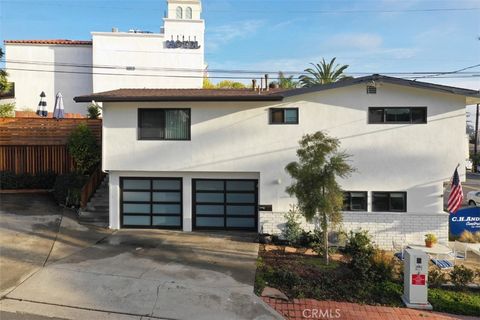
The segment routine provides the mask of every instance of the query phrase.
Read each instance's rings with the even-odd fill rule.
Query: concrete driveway
[[[80,225],[66,217],[58,212],[39,217],[34,215],[30,217],[21,214],[15,219],[12,212],[4,213],[2,201],[2,221],[6,214],[10,221],[14,220],[20,223],[2,225],[1,231],[2,248],[12,233],[27,233],[44,228],[49,237],[40,236],[38,241],[23,242],[21,252],[33,253],[32,262],[28,261],[25,274],[12,280],[6,276],[7,285],[3,285],[4,279],[2,266],[2,287],[9,287],[6,295],[0,302],[0,308],[3,316],[15,312],[70,319],[85,318],[96,319],[280,319],[279,315],[253,294],[253,287],[258,247],[253,241],[253,234],[197,233],[187,233],[171,231],[143,230],[124,230],[110,234]],[[56,234],[57,240],[51,249],[50,256],[44,268],[42,260],[50,249],[44,238],[55,239],[55,224],[60,232]],[[15,258],[7,267],[8,271],[15,266]],[[13,252],[5,255],[17,256]],[[23,211],[21,204],[17,209]],[[5,253],[2,249],[2,261]],[[65,220],[69,226],[64,226]]]

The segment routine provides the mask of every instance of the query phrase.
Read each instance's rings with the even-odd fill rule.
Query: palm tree
[[[299,83],[293,80],[294,77],[292,76],[288,77],[287,78],[281,70],[278,74],[278,84],[280,88],[285,89],[292,89],[297,87]]]
[[[345,76],[344,71],[350,66],[346,65],[341,66],[335,63],[336,58],[333,58],[328,64],[323,58],[320,63],[316,64],[310,63],[315,68],[308,68],[304,71],[310,75],[303,75],[299,77],[300,83],[303,87],[310,87],[316,85],[321,85],[336,82],[340,80],[344,80],[351,77]]]
[[[11,89],[11,85],[8,81],[7,78],[8,74],[7,73],[4,69],[0,69],[0,93],[4,93],[9,91]],[[0,59],[2,59],[4,54],[1,48],[0,49]]]

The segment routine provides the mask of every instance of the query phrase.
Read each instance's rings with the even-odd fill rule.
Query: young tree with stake
[[[349,155],[339,151],[340,143],[338,139],[330,137],[326,134],[320,131],[313,134],[308,134],[303,136],[299,143],[300,147],[297,151],[298,161],[292,162],[286,166],[286,170],[293,179],[293,183],[286,189],[287,193],[297,198],[298,206],[300,213],[310,222],[316,217],[320,222],[321,229],[324,237],[324,251],[325,263],[329,264],[328,245],[328,230],[329,224],[335,225],[342,221],[341,211],[343,206],[343,192],[336,180],[338,178],[346,178],[355,170],[347,162]]]

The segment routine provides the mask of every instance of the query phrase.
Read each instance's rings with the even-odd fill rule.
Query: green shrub
[[[475,275],[474,271],[462,265],[456,265],[450,273],[450,277],[451,281],[457,288],[464,289],[469,283],[473,282]]]
[[[0,117],[6,117],[4,118],[11,117],[15,117],[15,111],[14,113],[15,106],[16,105],[12,103],[8,103],[6,104],[1,104],[0,107]]]
[[[301,284],[302,284],[302,278],[296,273],[287,269],[276,269],[276,268],[265,273],[263,278],[269,285],[273,285],[274,287],[287,288],[292,288]]]
[[[369,296],[369,301],[375,301],[376,304],[379,304],[399,307],[403,305],[400,297],[402,296],[403,292],[403,286],[397,283],[389,281],[384,281],[380,282],[374,282],[371,289],[369,293],[370,297]]]
[[[444,273],[440,270],[437,269],[439,268],[433,268],[429,270],[428,279],[428,281],[429,287],[435,288],[433,287],[440,287],[447,282],[445,273]]]
[[[367,231],[359,231],[355,232],[351,231],[349,235],[345,246],[344,251],[350,258],[349,266],[359,281],[358,282],[359,286],[363,286],[362,281],[367,281],[371,280],[374,275],[372,268],[372,262],[375,251],[369,235]]]
[[[466,231],[463,231],[458,240],[461,242],[468,243],[476,243],[480,242],[480,232],[477,232],[473,233],[469,231],[465,230]]]
[[[100,161],[100,149],[92,132],[85,124],[80,124],[70,135],[67,144],[69,153],[74,159],[77,172],[82,175],[90,173]]]
[[[373,254],[371,260],[371,270],[374,276],[375,281],[379,282],[388,281],[392,281],[394,277],[395,262],[393,257],[387,254],[385,251],[376,249]]]
[[[434,311],[473,316],[478,316],[480,313],[480,295],[478,292],[470,291],[461,292],[454,290],[450,290],[435,288],[433,288],[428,291],[428,301],[432,304]]]
[[[303,230],[302,230],[300,222],[299,223],[300,216],[297,212],[297,208],[294,206],[292,206],[288,213],[285,214],[286,223],[283,231],[283,235],[286,240],[292,245],[298,245],[300,241],[302,234]]]
[[[81,190],[87,179],[85,176],[70,173],[70,174],[61,175],[57,176],[54,186],[54,196],[58,203],[67,206],[78,206],[80,203],[80,198]]]
[[[38,173],[34,175],[27,173],[15,174],[14,172],[6,171],[2,171],[0,174],[0,189],[52,189],[56,178],[56,174],[52,172]]]
[[[87,117],[90,119],[97,119],[99,118],[101,114],[100,107],[96,104],[92,104],[88,106],[87,111]]]

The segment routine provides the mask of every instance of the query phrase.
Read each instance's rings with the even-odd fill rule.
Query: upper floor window
[[[176,10],[176,18],[178,19],[182,19],[183,17],[183,11],[182,7],[177,7]]]
[[[190,109],[138,109],[138,140],[190,140]]]
[[[191,7],[187,7],[185,13],[185,18],[188,19],[192,19],[192,9]]]
[[[366,93],[369,94],[376,94],[377,92],[377,87],[373,85],[367,85],[366,89]]]
[[[368,124],[396,123],[411,124],[427,123],[427,107],[369,107]]]
[[[298,124],[299,122],[299,117],[298,108],[271,108],[270,111],[270,124]]]
[[[344,192],[344,198],[343,211],[367,211],[367,192]]]
[[[383,212],[407,212],[407,192],[372,192],[372,211]]]

